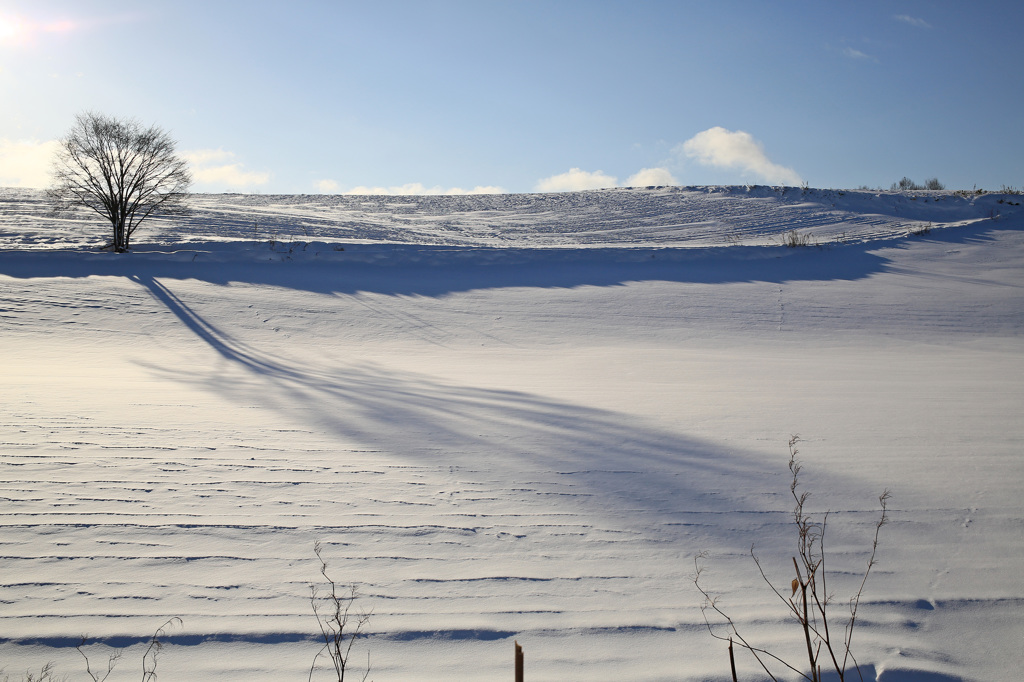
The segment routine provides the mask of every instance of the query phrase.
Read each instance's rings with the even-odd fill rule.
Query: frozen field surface
[[[797,434],[812,511],[831,511],[827,552],[838,613],[860,580],[884,488],[894,493],[876,565],[866,587],[853,649],[868,678],[886,682],[978,682],[1014,678],[1024,661],[1024,496],[1024,216],[1018,195],[841,191],[761,187],[624,189],[562,194],[427,197],[196,195],[191,215],[143,224],[128,255],[101,251],[108,229],[86,214],[50,215],[40,192],[0,188],[0,667],[13,676],[51,661],[72,679],[88,679],[76,646],[87,633],[96,663],[113,647],[129,647],[109,681],[137,679],[144,641],[171,616],[183,619],[165,638],[160,680],[305,680],[318,647],[308,585],[322,581],[312,546],[320,540],[331,577],[359,588],[357,607],[373,611],[367,639],[355,644],[355,665],[373,664],[369,679],[422,681],[511,679],[513,639],[523,645],[530,682],[730,680],[726,649],[707,633],[693,579],[695,556],[705,551],[703,581],[751,640],[800,663],[802,634],[762,581],[749,554],[752,544],[776,584],[789,586],[794,549],[787,442]],[[818,246],[786,248],[793,229]],[[752,661],[741,657],[741,679],[760,679]]]

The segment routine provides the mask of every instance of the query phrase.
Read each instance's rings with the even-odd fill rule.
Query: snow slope
[[[85,677],[75,645],[83,634],[130,650],[111,679],[135,679],[142,643],[167,617],[181,616],[158,667],[164,679],[305,679],[316,648],[308,584],[320,578],[312,548],[320,539],[333,578],[358,585],[373,635],[356,649],[360,662],[369,649],[375,680],[490,680],[510,674],[513,638],[525,647],[528,680],[725,680],[729,672],[724,650],[705,630],[692,577],[695,555],[707,551],[705,582],[753,638],[799,661],[798,633],[764,587],[748,554],[752,543],[779,584],[789,584],[793,546],[786,441],[797,432],[813,509],[831,509],[829,555],[839,607],[864,563],[881,490],[893,489],[892,522],[883,529],[879,564],[869,580],[853,650],[869,672],[886,681],[1007,679],[1020,663],[1024,505],[1021,501],[1024,383],[1024,222],[1017,196],[714,187],[605,190],[573,194],[413,197],[198,195],[190,217],[155,221],[126,256],[99,251],[106,230],[88,215],[50,216],[39,192],[0,189],[0,430],[0,662],[11,674],[53,659],[60,671]],[[793,229],[814,238],[819,248],[781,247]]]

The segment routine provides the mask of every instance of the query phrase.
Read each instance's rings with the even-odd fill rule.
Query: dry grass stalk
[[[790,457],[789,466],[792,476],[790,490],[795,502],[793,517],[798,532],[797,553],[793,558],[795,576],[790,583],[791,593],[787,598],[768,578],[752,546],[751,555],[763,579],[800,625],[802,639],[806,649],[808,672],[762,648],[753,645],[742,636],[735,623],[720,607],[701,583],[701,559],[707,555],[703,553],[695,558],[694,584],[704,597],[702,611],[709,633],[717,639],[728,641],[734,681],[736,677],[732,646],[734,637],[738,646],[750,652],[770,679],[778,681],[770,666],[783,667],[811,682],[821,682],[823,660],[834,670],[839,682],[845,682],[850,664],[864,680],[852,651],[852,639],[861,599],[867,578],[876,562],[880,531],[888,519],[887,504],[892,494],[886,489],[879,497],[881,515],[875,526],[869,558],[858,588],[849,601],[849,615],[844,624],[842,637],[836,637],[834,625],[834,609],[828,609],[833,601],[827,585],[825,540],[829,513],[825,513],[817,522],[805,508],[810,492],[799,490],[800,463],[796,446],[800,439],[794,435],[789,442]],[[709,617],[709,611],[718,615],[729,635],[719,634]]]

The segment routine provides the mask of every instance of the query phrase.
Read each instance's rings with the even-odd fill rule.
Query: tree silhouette
[[[157,212],[170,213],[182,210],[191,178],[187,163],[175,154],[175,143],[165,131],[155,125],[145,129],[135,120],[123,120],[101,114],[87,112],[78,115],[72,128],[60,142],[53,169],[53,182],[47,193],[57,210],[81,206],[92,210],[111,222],[113,230],[112,248],[117,252],[125,252],[129,249],[131,237],[142,221]]]

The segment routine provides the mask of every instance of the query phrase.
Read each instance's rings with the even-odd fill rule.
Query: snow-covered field
[[[0,188],[0,664],[13,676],[51,660],[73,679],[87,679],[75,646],[83,636],[129,649],[110,681],[138,679],[143,640],[171,616],[184,620],[169,636],[157,669],[164,680],[305,680],[317,647],[308,586],[320,577],[312,546],[319,539],[333,578],[359,586],[358,606],[373,610],[369,637],[354,648],[360,664],[369,650],[374,681],[511,679],[514,639],[524,647],[529,681],[728,680],[726,649],[706,632],[693,580],[694,556],[705,550],[703,581],[753,640],[800,662],[801,634],[763,583],[748,553],[753,543],[771,576],[788,587],[794,552],[787,441],[798,433],[811,509],[830,510],[828,557],[839,612],[864,566],[883,488],[894,495],[853,644],[859,661],[884,682],[1014,679],[1024,628],[1024,213],[1019,196],[711,187],[604,190],[571,194],[417,197],[196,195],[191,216],[144,224],[129,255],[101,252],[107,227],[87,215],[51,216],[40,192]],[[792,249],[782,245],[794,228],[820,246]],[[759,679],[750,661],[741,657],[741,679]],[[103,664],[108,647],[96,643],[87,649]]]

